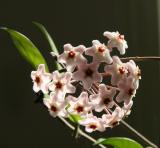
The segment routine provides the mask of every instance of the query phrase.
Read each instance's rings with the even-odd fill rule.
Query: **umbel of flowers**
[[[132,97],[134,97],[139,86],[139,80],[141,76],[140,70],[133,60],[128,61],[130,62],[123,63],[119,57],[115,55],[111,56],[111,53],[114,48],[117,48],[121,55],[125,54],[125,51],[128,47],[127,43],[124,38],[124,35],[119,34],[119,32],[111,32],[105,31],[104,35],[108,40],[107,45],[104,44],[97,40],[92,41],[93,46],[88,48],[82,45],[74,47],[70,44],[65,44],[63,53],[59,55],[55,55],[58,63],[61,65],[64,70],[56,70],[51,73],[46,73],[44,64],[40,64],[37,71],[31,71],[31,77],[33,81],[33,89],[36,93],[40,91],[44,94],[43,103],[48,109],[51,116],[54,117],[60,116],[61,117],[67,118],[73,115],[76,115],[80,117],[78,121],[80,125],[85,126],[85,130],[88,132],[99,131],[105,131],[106,128],[111,128],[118,124],[121,120],[130,114],[133,103]],[[90,63],[87,58],[89,56],[93,57]],[[100,112],[97,117],[96,112]]]

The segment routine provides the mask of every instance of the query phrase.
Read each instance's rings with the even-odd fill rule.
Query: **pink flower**
[[[62,98],[62,101],[66,93],[74,93],[76,88],[71,84],[72,73],[68,72],[60,74],[58,71],[54,71],[52,74],[52,82],[49,83],[49,90],[54,92],[58,94],[56,95],[60,95],[60,98]]]
[[[102,44],[97,40],[93,40],[92,42],[93,46],[89,48],[87,48],[85,52],[87,56],[88,55],[93,56],[93,61],[100,62],[105,62],[109,64],[112,63],[112,59],[110,55],[110,53],[106,46],[103,44]]]
[[[46,93],[44,94],[48,93],[48,84],[51,80],[51,74],[45,72],[45,66],[44,64],[40,64],[37,70],[38,71],[32,71],[31,73],[31,77],[33,81],[34,85],[33,83],[33,90],[36,92],[40,91],[40,90],[44,93]]]
[[[137,89],[139,86],[139,79],[141,79],[141,71],[138,66],[136,66],[135,62],[132,60],[130,60],[130,61],[126,63],[126,64],[128,68],[128,76],[133,78],[134,84],[135,86],[133,87]]]
[[[92,115],[91,113],[89,116],[88,114],[88,117],[83,120],[79,121],[80,124],[84,126],[85,126],[86,133],[87,132],[89,132],[90,133],[97,130],[98,131],[102,132],[105,131],[104,123],[101,118],[97,118],[97,117]]]
[[[78,69],[77,71],[73,73],[73,78],[78,81],[82,81],[84,89],[89,89],[95,81],[96,82],[100,82],[102,81],[102,77],[100,73],[98,71],[99,64],[95,62],[90,64],[86,64],[88,63],[86,61],[85,63],[78,65]]]
[[[48,108],[49,112],[52,117],[60,116],[63,117],[67,117],[68,115],[66,109],[65,109],[67,104],[64,100],[63,102],[56,101],[60,99],[57,98],[57,95],[55,93],[51,93],[49,98],[44,98],[43,103],[44,101],[45,106]]]
[[[126,40],[124,40],[124,35],[120,35],[118,31],[116,32],[110,32],[106,31],[105,33],[104,31],[104,36],[108,38],[109,39],[108,44],[108,48],[111,50],[115,47],[119,50],[120,54],[125,54],[125,49],[129,48],[128,47]]]
[[[118,58],[120,57],[114,56],[113,59],[113,64],[111,65],[106,65],[104,69],[106,73],[112,74],[110,75],[112,76],[111,83],[113,85],[117,85],[120,80],[126,77],[127,77],[128,73],[128,68],[125,63],[122,63],[120,59]]]
[[[123,110],[125,115],[128,116],[131,112],[131,108],[133,104],[133,100],[130,100],[128,104],[127,105],[124,101],[124,106],[122,107],[122,111]]]
[[[85,49],[86,48],[82,45],[76,46],[78,47],[74,47],[70,44],[65,44],[64,47],[64,52],[60,55],[58,57],[58,62],[65,64],[66,64],[67,71],[68,71],[72,72],[76,66],[76,65],[85,61],[86,61],[86,60],[83,55],[83,53]]]
[[[88,93],[86,92],[82,92],[78,98],[76,98],[72,96],[68,96],[67,99],[68,102],[70,106],[69,105],[68,111],[69,113],[74,114],[78,114],[82,116],[86,116],[87,115],[90,110],[91,112],[92,106],[92,105],[89,101],[88,97]]]
[[[102,117],[102,119],[105,123],[105,127],[111,127],[111,128],[119,124],[119,121],[124,117],[124,113],[122,109],[120,107],[116,107],[116,109],[111,113],[113,114],[104,114]]]
[[[127,77],[129,78],[126,78],[119,82],[118,87],[120,90],[119,94],[117,95],[116,100],[119,102],[125,101],[125,102],[127,105],[134,96],[135,96],[136,92],[136,85],[134,84],[135,82],[133,78],[131,77]]]
[[[112,88],[108,88],[104,85],[106,84],[100,84],[99,86],[99,90],[98,94],[91,95],[90,100],[91,98],[91,102],[94,104],[95,110],[95,111],[100,112],[107,107],[108,108],[112,108],[114,104],[113,97],[114,97],[116,93],[116,89]]]

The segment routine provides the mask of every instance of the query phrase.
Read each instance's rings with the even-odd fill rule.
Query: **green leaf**
[[[93,145],[101,144],[113,146],[115,148],[143,148],[142,145],[141,145],[137,142],[131,139],[123,137],[113,137],[109,138],[102,138],[98,139],[96,143]]]
[[[40,52],[39,51],[37,47],[24,35],[12,29],[7,28],[3,27],[5,28],[0,28],[2,29],[9,33],[14,44],[18,50],[19,52],[26,60],[27,61],[34,67],[36,68],[40,65],[38,64],[45,64],[46,70],[47,71],[48,71],[48,67],[46,62],[44,58]]]
[[[33,24],[35,24],[45,36],[47,40],[48,41],[52,51],[53,51],[54,54],[58,55],[59,53],[58,49],[56,47],[54,42],[52,38],[45,27],[41,24],[37,22],[33,22]],[[54,63],[58,70],[62,69],[61,65],[56,62]]]
[[[45,36],[49,43],[51,48],[54,53],[59,54],[59,53],[52,38],[46,29],[43,25],[37,22],[33,22],[33,24],[35,24],[41,31]]]
[[[72,122],[77,123],[78,123],[79,120],[82,120],[82,117],[80,115],[76,114],[70,114],[70,116],[68,117]]]

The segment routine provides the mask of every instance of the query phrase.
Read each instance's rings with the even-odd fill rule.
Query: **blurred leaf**
[[[143,148],[139,143],[131,139],[123,137],[113,137],[109,138],[102,138],[98,139],[96,143],[93,145],[101,144],[113,146],[115,148]]]
[[[59,54],[59,53],[52,38],[46,29],[43,25],[37,22],[33,22],[33,24],[35,24],[41,31],[45,36],[49,43],[51,48],[54,53]]]
[[[59,54],[59,52],[55,45],[55,44],[52,38],[46,29],[43,25],[37,22],[33,22],[33,24],[35,24],[45,36],[50,45],[51,48],[54,54],[57,55]],[[60,66],[57,62],[53,63],[55,64],[58,70],[60,70],[62,68],[61,65]]]
[[[14,44],[18,50],[21,55],[34,67],[36,68],[40,65],[38,64],[45,64],[46,71],[48,71],[48,67],[46,62],[44,58],[41,53],[40,53],[38,49],[27,37],[20,33],[12,29],[6,28],[0,28],[2,29],[9,33]]]
[[[70,114],[70,116],[68,117],[72,122],[77,123],[78,123],[79,120],[82,120],[82,117],[80,115],[74,114]]]

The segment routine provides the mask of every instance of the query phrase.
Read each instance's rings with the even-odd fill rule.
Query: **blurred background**
[[[48,29],[58,47],[61,51],[64,44],[69,42],[75,46],[82,44],[90,47],[92,39],[98,39],[103,42],[107,42],[102,35],[104,31],[118,31],[123,34],[128,42],[129,48],[125,56],[160,56],[160,26],[160,4],[159,0],[85,0],[78,1],[72,0],[47,0],[43,1],[34,0],[30,1],[14,0],[15,1],[7,0],[4,1],[0,0],[0,26],[6,26],[19,31],[29,37],[40,50],[47,59],[51,68],[53,60],[49,53],[50,52],[50,48],[47,42],[41,33],[32,23],[33,20],[42,23]],[[86,139],[82,138],[76,141],[72,136],[72,132],[59,121],[50,117],[47,110],[40,105],[34,104],[35,96],[32,90],[32,82],[30,77],[30,73],[33,69],[27,62],[23,60],[12,43],[8,35],[4,32],[0,30],[0,117],[0,148],[8,148],[12,147],[21,148],[42,148],[46,147],[59,148],[69,147],[86,148],[90,148],[93,146]],[[160,144],[160,113],[159,109],[160,101],[159,87],[160,81],[160,67],[157,62],[153,62],[141,62],[137,63],[142,70],[142,79],[140,82],[140,87],[134,99],[134,104],[131,115],[126,120],[128,123],[152,141],[158,145]],[[97,137],[123,136],[132,138],[143,144],[145,144],[121,125],[116,127],[103,133],[94,133],[93,136]]]

